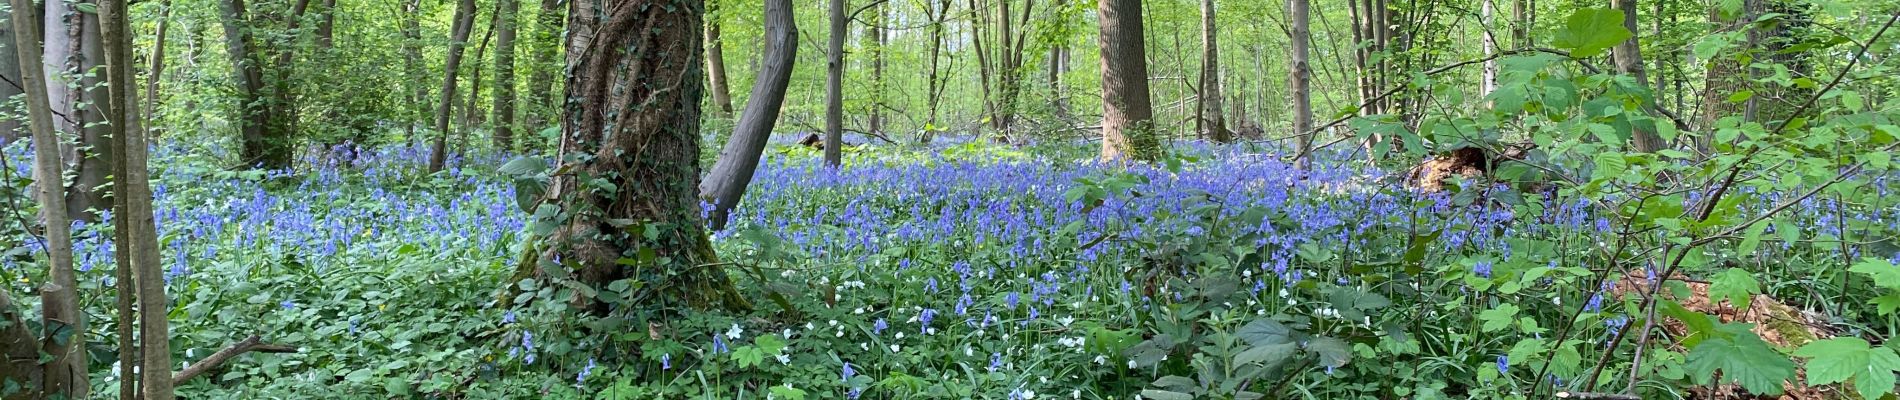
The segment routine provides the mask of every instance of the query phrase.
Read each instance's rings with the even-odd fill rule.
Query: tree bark
[[[1311,108],[1311,90],[1310,86],[1311,70],[1309,62],[1310,30],[1309,0],[1288,0],[1291,23],[1290,44],[1291,55],[1289,84],[1293,102],[1293,133],[1299,135],[1296,140],[1298,155],[1295,165],[1301,169],[1311,169],[1311,153],[1315,132],[1311,132],[1313,128],[1313,116]]]
[[[875,10],[872,19],[867,22],[863,38],[865,42],[864,46],[871,57],[870,86],[867,110],[867,132],[878,133],[883,130],[882,103],[885,88],[883,80],[885,35],[881,25],[887,23],[886,6],[887,2],[881,2],[872,6]]]
[[[940,62],[944,45],[948,15],[949,11],[953,4],[952,0],[938,0],[931,16],[932,22],[930,28],[930,45],[927,78],[927,92],[928,114],[924,131],[920,136],[920,142],[928,143],[935,131],[942,130],[938,125],[938,116],[942,95],[947,85],[941,75]]]
[[[100,67],[105,63],[98,14],[80,11],[72,29],[79,31],[78,51],[78,88],[73,90],[73,99],[76,103],[78,142],[73,151],[72,169],[73,181],[66,191],[67,210],[71,220],[95,223],[99,221],[99,211],[109,206],[110,189],[107,185],[114,157],[103,109],[108,94]]]
[[[797,33],[790,0],[766,0],[764,6],[765,35],[764,40],[764,60],[759,70],[743,113],[714,165],[699,188],[701,197],[714,205],[708,216],[711,229],[717,230],[724,229],[730,216],[730,212],[741,200],[757,168],[773,127],[780,114],[796,58]]]
[[[330,50],[334,45],[334,31],[336,8],[336,0],[323,0],[320,11],[318,25],[315,32],[315,36],[316,46],[319,51]]]
[[[147,120],[158,120],[158,106],[160,102],[159,91],[162,76],[165,70],[165,52],[171,17],[172,7],[170,0],[162,0],[159,5],[160,11],[158,23],[154,40],[154,46],[149,57],[150,71],[147,78],[146,87],[145,104],[139,109],[145,112]],[[144,124],[149,136],[158,136],[158,124],[154,123]]]
[[[1697,138],[1697,148],[1705,154],[1713,150],[1713,136],[1714,128],[1722,117],[1741,115],[1746,119],[1744,104],[1728,101],[1730,96],[1745,89],[1747,85],[1745,66],[1732,54],[1718,54],[1706,62],[1705,83],[1701,94],[1700,107],[1701,122],[1696,127],[1706,133]],[[1747,23],[1753,19],[1749,14],[1750,5],[1759,0],[1744,0],[1744,6],[1733,15],[1723,15],[1719,6],[1711,7],[1707,19],[1718,31],[1729,32],[1747,28]],[[1734,46],[1739,49],[1749,49],[1755,45],[1752,39]]]
[[[110,98],[107,102],[109,134],[119,142],[118,163],[119,181],[114,183],[124,199],[116,202],[120,206],[114,217],[118,229],[127,231],[129,262],[120,268],[134,268],[139,302],[139,337],[142,344],[140,385],[144,400],[168,400],[174,398],[168,323],[169,307],[158,249],[148,165],[147,142],[144,131],[136,128],[138,99],[132,69],[132,45],[127,18],[126,0],[101,0],[100,15],[102,23]]]
[[[406,0],[403,4],[403,20],[402,32],[404,39],[402,47],[406,77],[405,81],[411,92],[410,99],[413,115],[406,127],[405,142],[412,148],[417,136],[416,132],[417,120],[429,115],[429,108],[427,90],[421,64],[422,60],[420,51],[421,43],[419,17],[421,0]]]
[[[20,81],[21,69],[20,60],[15,56],[14,46],[16,31],[13,26],[11,15],[11,8],[4,10],[0,10],[0,75],[6,82],[0,84],[0,99],[10,99],[23,93]],[[23,125],[19,119],[15,118],[0,119],[0,147],[5,147],[16,139],[22,137],[19,133]],[[7,111],[12,112],[11,106]],[[25,13],[30,16],[34,13]]]
[[[657,278],[650,287],[656,291],[643,306],[750,309],[717,262],[701,218],[697,190],[702,88],[701,65],[702,9],[699,0],[574,0],[567,37],[567,85],[562,142],[555,159],[561,164],[555,169],[575,172],[554,177],[547,197],[572,216],[548,236],[543,268],[571,268],[581,282],[599,287],[630,276],[635,271],[656,271],[640,279]],[[617,263],[637,249],[656,255],[635,269]],[[574,301],[601,315],[611,311],[606,303],[577,297]],[[617,221],[635,221],[643,229],[622,229]],[[588,182],[601,179],[613,187]]]
[[[499,151],[514,151],[515,91],[515,50],[517,31],[518,4],[516,0],[497,0],[496,23],[497,37],[495,59],[495,81],[493,89],[492,109],[493,135],[494,144]]]
[[[530,78],[527,83],[530,101],[527,124],[532,132],[547,128],[553,118],[552,114],[561,108],[555,103],[556,99],[552,83],[559,79],[556,75],[560,62],[561,45],[560,40],[564,24],[564,11],[561,5],[569,3],[558,0],[542,0],[534,33]]]
[[[447,153],[447,139],[451,133],[449,128],[452,111],[457,99],[456,95],[457,77],[465,45],[471,33],[475,15],[475,0],[460,0],[454,16],[454,23],[445,63],[443,84],[435,118],[436,141],[433,146],[428,167],[431,172],[440,171],[445,165]]]
[[[722,118],[730,117],[734,110],[727,78],[727,71],[724,58],[723,43],[721,37],[722,14],[719,0],[708,0],[708,16],[705,32],[707,66],[712,99],[715,107],[715,115]]]
[[[1140,0],[1100,0],[1098,4],[1104,113],[1102,122],[1103,142],[1101,157],[1105,160],[1153,161],[1159,159],[1163,151],[1152,121],[1152,106],[1149,90]]]
[[[1492,59],[1498,50],[1496,36],[1493,31],[1493,23],[1495,19],[1495,0],[1481,0],[1481,6],[1482,50],[1482,54],[1488,59],[1483,62],[1479,96],[1486,97],[1496,90],[1499,67],[1496,59]]]
[[[1203,44],[1203,56],[1199,86],[1200,90],[1199,99],[1200,118],[1205,122],[1205,135],[1216,143],[1227,143],[1233,140],[1232,133],[1228,129],[1223,115],[1221,79],[1219,68],[1217,17],[1214,0],[1201,0]]]
[[[1624,16],[1623,26],[1632,34],[1629,38],[1612,49],[1612,59],[1619,73],[1631,76],[1638,83],[1634,88],[1641,89],[1647,86],[1648,78],[1644,69],[1644,62],[1641,55],[1638,37],[1640,33],[1637,17],[1636,0],[1612,0],[1613,4]],[[1653,152],[1665,149],[1667,145],[1653,129],[1644,129],[1640,127],[1632,127],[1631,149],[1637,152]]]
[[[44,235],[41,243],[48,257],[48,282],[40,288],[42,299],[42,333],[28,333],[28,338],[47,337],[38,346],[28,345],[35,339],[23,340],[12,327],[26,328],[9,301],[0,298],[10,326],[7,340],[13,344],[6,349],[9,354],[26,353],[29,363],[45,359],[34,372],[32,364],[19,364],[12,359],[5,363],[9,370],[6,379],[38,384],[37,391],[42,397],[64,396],[71,398],[85,398],[88,389],[83,334],[70,334],[63,343],[57,335],[46,335],[62,328],[84,333],[83,315],[78,306],[77,285],[74,273],[71,234],[61,185],[63,170],[57,134],[53,127],[52,110],[47,93],[45,70],[24,66],[42,65],[38,27],[31,13],[20,12],[10,15],[15,31],[14,51],[22,67],[20,84],[25,93],[28,122],[32,134],[35,151],[34,173]],[[10,0],[12,10],[34,10],[30,0]],[[23,350],[37,348],[37,353]]]
[[[487,122],[485,118],[487,114],[482,113],[479,107],[482,96],[483,62],[487,56],[487,50],[495,35],[495,28],[497,21],[497,15],[492,15],[488,27],[482,36],[472,56],[473,64],[470,68],[470,86],[463,111],[463,126],[458,130],[457,142],[451,151],[466,151],[468,134],[477,127]]]
[[[830,5],[829,20],[830,25],[827,60],[825,128],[824,150],[824,161],[826,165],[836,167],[841,165],[843,104],[842,90],[843,60],[843,46],[846,34],[845,21],[845,0],[829,0]]]
[[[225,31],[227,51],[238,88],[240,103],[240,118],[236,121],[239,125],[241,148],[240,155],[243,166],[259,165],[271,169],[287,167],[291,160],[289,139],[272,122],[272,102],[265,99],[262,62],[253,51],[253,41],[251,32],[246,23],[246,6],[243,0],[221,0],[220,19]]]

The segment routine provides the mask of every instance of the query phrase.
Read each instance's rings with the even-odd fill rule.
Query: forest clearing
[[[1900,4],[1887,0],[1613,0],[1608,2],[1315,0],[541,0],[8,0],[0,35],[0,299],[0,399],[1467,399],[1894,399],[1900,365],[1900,264],[1900,100]]]

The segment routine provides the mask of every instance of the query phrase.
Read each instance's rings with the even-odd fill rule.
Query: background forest
[[[1894,399],[1900,344],[1900,205],[1893,159],[1900,142],[1899,4],[1889,0],[1160,0],[44,0],[8,0],[0,26],[0,385],[0,398],[775,398],[1195,399],[1680,398]]]

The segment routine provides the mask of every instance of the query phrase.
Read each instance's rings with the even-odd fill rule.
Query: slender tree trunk
[[[1644,70],[1644,62],[1641,55],[1638,37],[1640,33],[1637,17],[1636,0],[1613,0],[1614,6],[1624,14],[1623,26],[1632,34],[1629,38],[1612,49],[1612,58],[1618,71],[1634,78],[1640,89],[1649,80]],[[1633,126],[1630,146],[1634,151],[1647,153],[1664,149],[1667,145],[1653,129],[1645,129]]]
[[[1145,38],[1140,0],[1099,0],[1098,7],[1102,69],[1102,81],[1104,111],[1102,125],[1103,135],[1102,160],[1152,161],[1159,159],[1164,150],[1155,132],[1145,56]]]
[[[429,161],[429,172],[440,171],[445,165],[447,153],[447,140],[450,135],[449,125],[456,99],[457,73],[461,64],[463,50],[472,30],[475,15],[475,0],[460,0],[454,16],[455,20],[452,30],[452,36],[445,62],[443,84],[435,118],[435,130],[437,135]]]
[[[730,93],[724,56],[723,43],[721,38],[722,12],[720,8],[721,0],[708,0],[708,18],[705,31],[706,49],[706,56],[710,88],[716,116],[724,118],[732,115],[734,108]]]
[[[654,304],[634,306],[750,309],[719,265],[703,226],[697,193],[702,91],[701,63],[702,9],[698,0],[655,2],[648,0],[575,0],[568,36],[566,109],[558,169],[576,172],[554,177],[547,197],[575,215],[549,235],[542,259],[547,268],[570,268],[581,282],[599,287],[630,276],[635,269],[618,264],[634,249],[657,251],[656,260],[642,268],[666,279],[648,286],[659,292],[647,297]],[[618,220],[641,221],[647,234],[627,234],[609,223]],[[613,193],[595,189],[581,177],[605,180],[618,188]],[[606,302],[576,298],[598,315],[609,312]]]
[[[764,57],[742,115],[735,125],[735,129],[714,165],[699,188],[701,197],[714,205],[708,214],[710,226],[715,230],[724,229],[729,219],[731,210],[740,202],[757,168],[773,127],[780,114],[796,59],[797,33],[790,0],[766,0],[764,6],[765,35],[764,40]]]
[[[169,307],[159,257],[148,166],[147,141],[144,131],[137,128],[138,100],[132,69],[132,45],[127,18],[126,0],[100,0],[99,15],[102,20],[108,85],[111,95],[106,105],[110,134],[118,143],[117,191],[123,195],[115,199],[118,209],[114,218],[117,229],[127,231],[122,237],[129,242],[124,248],[129,251],[119,269],[137,269],[135,276],[140,309],[139,336],[143,344],[139,382],[144,400],[168,400],[174,398],[168,323]]]
[[[1480,85],[1480,97],[1488,96],[1496,90],[1499,67],[1496,59],[1489,59],[1498,52],[1498,45],[1493,29],[1495,13],[1495,0],[1479,0],[1482,2],[1481,9],[1482,46],[1483,54],[1487,59],[1482,66],[1482,73]]]
[[[554,82],[559,79],[556,73],[559,69],[562,48],[560,39],[564,25],[564,11],[561,6],[570,3],[559,0],[542,0],[540,6],[534,31],[532,65],[527,89],[531,105],[528,109],[528,124],[530,131],[538,131],[548,127],[552,122],[554,114],[560,110],[552,87]]]
[[[836,167],[841,164],[842,151],[843,111],[842,80],[844,67],[843,60],[843,46],[847,32],[845,26],[845,0],[830,0],[829,24],[829,42],[827,58],[825,133],[824,146],[824,160],[827,165]]]
[[[871,58],[870,91],[869,102],[867,113],[867,132],[878,133],[882,131],[882,99],[884,92],[883,72],[884,52],[884,34],[881,25],[887,23],[885,2],[872,6],[875,10],[872,20],[867,23],[864,34],[865,46]]]
[[[147,119],[154,121],[158,119],[158,107],[160,103],[159,90],[162,76],[165,70],[165,52],[169,27],[171,20],[172,5],[170,0],[162,0],[159,5],[160,11],[158,23],[154,40],[154,46],[149,57],[150,71],[147,77],[145,103],[141,110],[145,112]],[[146,127],[149,135],[156,137],[159,133],[157,123],[147,123]]]
[[[1511,34],[1514,45],[1518,48],[1526,48],[1534,45],[1529,34],[1530,26],[1530,19],[1529,0],[1512,0],[1512,13]]]
[[[336,9],[336,0],[323,0],[320,12],[320,17],[315,34],[316,46],[321,51],[333,48],[334,44],[334,29]]]
[[[0,99],[10,99],[23,93],[21,83],[21,64],[14,51],[16,30],[13,25],[11,16],[12,12],[11,8],[4,10],[0,10],[0,79],[4,79],[6,83],[0,83]],[[5,147],[21,136],[22,124],[19,118],[5,118],[0,120],[0,147]],[[5,111],[12,113],[12,107],[7,107]],[[27,14],[30,19],[33,13],[28,12]],[[25,113],[14,113],[18,115]]]
[[[1291,29],[1290,40],[1291,56],[1289,84],[1293,103],[1293,131],[1296,135],[1298,158],[1295,164],[1302,169],[1311,169],[1311,155],[1314,138],[1310,83],[1311,71],[1309,62],[1310,20],[1309,9],[1311,0],[1288,0]]]
[[[220,19],[225,31],[227,51],[239,93],[241,115],[238,121],[240,136],[242,165],[247,166],[262,165],[269,169],[287,166],[289,162],[289,147],[284,138],[279,138],[272,134],[270,106],[264,97],[263,74],[261,62],[253,52],[253,43],[251,31],[246,25],[246,5],[243,0],[221,0]]]
[[[1000,126],[1000,112],[991,91],[994,76],[993,59],[989,54],[989,49],[985,46],[984,28],[989,17],[985,6],[977,0],[970,0],[969,4],[971,17],[969,30],[971,39],[969,43],[975,53],[979,78],[978,83],[981,93],[981,104],[989,126],[996,128]]]
[[[517,30],[518,4],[516,0],[497,0],[497,40],[495,58],[495,79],[492,102],[493,112],[493,137],[496,148],[502,151],[514,151],[515,91],[515,53]]]
[[[1065,125],[1069,124],[1070,114],[1065,96],[1062,75],[1067,72],[1069,50],[1063,38],[1059,38],[1054,42],[1050,44],[1047,66],[1050,102],[1054,116]],[[1050,7],[1055,15],[1062,16],[1066,0],[1055,0]],[[1058,23],[1067,23],[1067,21],[1062,21]]]
[[[470,77],[470,86],[466,100],[466,105],[462,108],[464,124],[458,131],[458,141],[453,149],[466,150],[467,136],[472,130],[486,122],[483,118],[487,115],[481,112],[479,102],[482,97],[483,62],[487,57],[487,50],[495,34],[495,28],[497,21],[496,15],[491,15],[491,19],[487,29],[478,43],[472,56],[473,62],[469,69]]]
[[[930,28],[930,41],[927,82],[927,102],[928,114],[924,131],[920,136],[920,142],[928,143],[935,131],[943,129],[938,125],[938,116],[942,95],[946,87],[941,71],[940,62],[945,39],[948,14],[953,4],[951,0],[938,0]]]
[[[404,39],[402,46],[406,78],[405,83],[410,89],[410,96],[413,118],[406,126],[405,140],[408,147],[413,147],[417,136],[416,132],[417,120],[429,115],[428,99],[420,51],[421,43],[419,17],[421,0],[406,0],[403,4],[403,25],[402,32]]]
[[[1729,96],[1746,89],[1747,84],[1745,66],[1732,54],[1718,54],[1706,62],[1705,83],[1701,94],[1700,107],[1701,120],[1698,128],[1706,132],[1712,132],[1720,119],[1730,116],[1745,116],[1745,104],[1728,101]],[[1720,7],[1711,7],[1707,20],[1719,31],[1727,32],[1746,28],[1747,21],[1751,21],[1748,4],[1757,0],[1747,0],[1736,15],[1723,15]],[[1697,138],[1697,148],[1705,154],[1713,150],[1713,134],[1705,134]],[[1740,44],[1735,48],[1744,49],[1751,48],[1756,44],[1751,40]]]
[[[1213,0],[1201,0],[1203,40],[1203,58],[1199,84],[1201,91],[1199,98],[1200,117],[1205,121],[1205,136],[1218,143],[1227,143],[1233,140],[1232,133],[1228,129],[1223,116],[1221,78],[1219,70],[1217,15]]]
[[[39,25],[43,34],[43,58],[41,63],[46,91],[54,120],[54,127],[62,135],[77,135],[82,122],[74,111],[75,95],[73,87],[79,86],[72,80],[79,74],[79,39],[80,13],[72,9],[72,3],[65,1],[44,1],[43,25]],[[72,147],[62,141],[60,149],[61,153],[70,153]],[[65,158],[69,161],[75,156],[66,154]]]
[[[59,140],[53,126],[52,110],[47,93],[45,69],[27,67],[41,64],[39,27],[31,13],[19,12],[9,15],[15,30],[14,49],[21,66],[21,86],[25,93],[27,114],[35,151],[34,173],[44,236],[41,242],[48,257],[48,281],[40,288],[43,332],[31,333],[23,339],[19,330],[9,330],[7,353],[17,355],[25,349],[39,348],[39,351],[27,351],[24,366],[15,357],[5,362],[7,380],[39,385],[22,389],[38,391],[42,397],[86,398],[88,388],[84,334],[66,335],[63,342],[59,336],[46,334],[63,329],[84,333],[83,313],[78,304],[77,285],[73,265],[72,242],[62,184],[63,166],[59,152]],[[9,300],[0,311],[7,313],[8,326],[26,327]],[[29,0],[10,0],[11,10],[35,10]],[[38,338],[48,338],[38,345],[29,345]]]

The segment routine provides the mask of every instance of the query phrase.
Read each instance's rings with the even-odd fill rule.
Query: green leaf
[[[1479,318],[1483,323],[1480,329],[1484,332],[1491,332],[1503,329],[1510,326],[1515,320],[1520,310],[1518,306],[1508,303],[1501,304],[1496,308],[1484,311],[1479,314]]]
[[[802,400],[806,398],[807,394],[805,391],[788,386],[772,386],[769,390],[771,394],[778,398],[782,398],[790,400]]]
[[[1586,8],[1576,10],[1565,21],[1564,25],[1557,33],[1552,45],[1559,48],[1569,50],[1573,58],[1585,58],[1594,56],[1628,39],[1633,35],[1624,26],[1624,16],[1620,11],[1604,8]]]
[[[1141,393],[1141,397],[1154,400],[1193,400],[1194,396],[1184,393],[1163,390],[1145,389]]]
[[[1878,286],[1892,290],[1900,290],[1900,267],[1888,261],[1875,258],[1866,258],[1850,267],[1849,271],[1868,275]]]
[[[1751,332],[1726,338],[1711,338],[1700,343],[1687,355],[1685,366],[1697,384],[1712,384],[1716,373],[1720,371],[1724,380],[1738,383],[1752,394],[1780,394],[1783,383],[1794,377],[1795,364]]]
[[[1345,365],[1351,358],[1350,346],[1340,339],[1329,337],[1317,337],[1307,343],[1307,350],[1318,356],[1320,365],[1337,368]]]
[[[1812,342],[1795,351],[1794,355],[1809,359],[1806,363],[1808,382],[1812,385],[1824,385],[1844,382],[1852,379],[1856,388],[1865,399],[1876,399],[1892,391],[1895,383],[1895,371],[1900,369],[1900,357],[1889,347],[1873,347],[1865,340],[1853,337],[1843,337]]]
[[[1622,154],[1617,152],[1604,152],[1598,153],[1594,156],[1595,171],[1592,175],[1593,180],[1600,180],[1613,179],[1623,174],[1627,169],[1628,165]]]
[[[1291,330],[1279,322],[1263,318],[1254,321],[1244,326],[1237,332],[1237,336],[1248,343],[1257,346],[1277,344],[1292,343],[1290,335]]]
[[[536,175],[546,171],[548,167],[547,161],[541,157],[529,156],[522,156],[514,159],[501,166],[497,171],[505,175],[517,177]]]
[[[1848,110],[1858,112],[1862,110],[1864,105],[1861,97],[1856,91],[1842,91],[1839,97],[1842,103]]]
[[[1877,307],[1877,313],[1882,316],[1891,315],[1896,309],[1900,309],[1900,293],[1890,293],[1874,299],[1873,302]]]
[[[1280,343],[1276,344],[1257,345],[1235,356],[1233,360],[1235,364],[1259,363],[1271,366],[1279,363],[1289,358],[1297,351],[1297,347],[1292,343]]]
[[[1762,235],[1771,224],[1766,220],[1756,222],[1756,223],[1748,227],[1742,241],[1738,246],[1736,250],[1737,257],[1745,257],[1753,254],[1760,244]]]
[[[1711,301],[1728,300],[1731,305],[1739,309],[1748,309],[1752,296],[1761,293],[1758,281],[1748,272],[1739,268],[1730,268],[1713,277],[1708,292]]]
[[[346,380],[352,383],[361,383],[366,382],[372,378],[373,378],[375,371],[369,368],[364,368],[353,371],[345,376]]]

